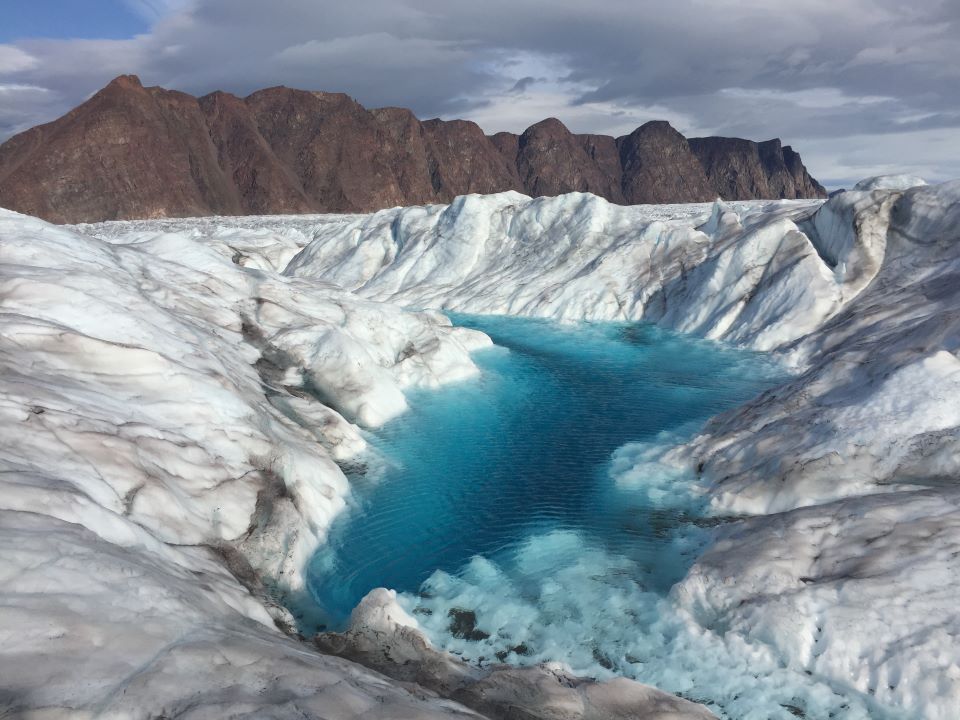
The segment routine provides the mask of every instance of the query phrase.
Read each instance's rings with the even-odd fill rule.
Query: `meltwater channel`
[[[599,677],[626,675],[705,703],[721,716],[734,718],[863,717],[842,693],[778,666],[776,660],[729,649],[722,638],[692,630],[666,597],[671,586],[682,578],[706,542],[712,523],[692,473],[657,461],[662,451],[692,436],[709,417],[754,396],[784,376],[768,358],[641,324],[560,324],[543,320],[497,317],[452,316],[455,323],[487,332],[497,345],[474,356],[483,373],[477,379],[410,396],[411,411],[371,435],[383,468],[352,478],[357,492],[350,509],[333,524],[327,544],[313,557],[308,573],[309,588],[329,629],[343,629],[353,608],[373,587],[393,588],[434,644],[474,662],[565,662],[578,674]]]

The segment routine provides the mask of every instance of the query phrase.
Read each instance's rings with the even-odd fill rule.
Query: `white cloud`
[[[855,134],[836,138],[824,138],[805,144],[804,161],[807,166],[816,168],[820,179],[831,187],[851,187],[857,180],[874,175],[898,173],[907,173],[917,175],[931,182],[938,182],[960,177],[957,165],[944,165],[944,158],[956,157],[956,150],[960,145],[960,128],[940,128],[913,132],[864,135]]]
[[[894,102],[895,98],[887,96],[868,95],[864,96],[852,96],[837,88],[827,87],[822,87],[793,91],[785,91],[769,88],[762,88],[752,89],[731,87],[720,89],[719,94],[746,100],[764,100],[790,103],[798,108],[815,109],[823,109],[836,108],[853,105],[874,105],[880,103]]]
[[[701,135],[705,132],[690,115],[673,111],[669,107],[656,105],[646,106],[622,106],[609,102],[570,104],[570,95],[557,90],[541,89],[535,86],[519,95],[509,93],[485,95],[486,104],[471,111],[470,117],[489,133],[504,131],[519,133],[534,123],[548,117],[558,117],[574,133],[598,133],[618,136],[627,134],[649,120],[667,120],[676,128],[689,136]]]
[[[14,74],[33,69],[39,65],[39,60],[20,48],[9,44],[0,44],[0,76]]]
[[[271,58],[281,67],[311,68],[321,63],[328,64],[349,65],[354,69],[360,66],[372,66],[381,70],[391,59],[406,66],[413,64],[428,68],[436,63],[463,63],[469,58],[469,53],[449,42],[419,38],[399,38],[387,32],[380,32],[321,40],[313,40],[283,48]]]
[[[470,117],[489,133],[504,131],[520,133],[531,125],[547,117],[557,117],[574,133],[599,133],[617,136],[627,134],[649,120],[666,120],[682,132],[696,134],[703,131],[692,114],[677,111],[660,104],[619,103],[608,101],[579,103],[572,100],[590,89],[589,85],[568,79],[574,71],[563,55],[526,52],[502,52],[485,64],[485,70],[499,80],[487,91],[472,97],[476,105],[470,112]],[[456,117],[456,113],[445,113],[447,119]]]
[[[0,93],[10,94],[13,93],[50,93],[49,89],[34,85],[10,83],[0,83]]]

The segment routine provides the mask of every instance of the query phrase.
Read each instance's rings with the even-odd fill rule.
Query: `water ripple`
[[[411,412],[376,433],[371,442],[389,463],[377,483],[359,477],[355,507],[333,524],[328,545],[315,556],[309,575],[310,588],[331,627],[343,626],[352,608],[372,588],[382,586],[415,593],[437,570],[455,573],[475,556],[514,553],[534,535],[560,530],[636,561],[644,585],[663,590],[683,573],[692,559],[685,542],[677,541],[678,528],[688,535],[699,531],[690,521],[698,514],[697,497],[687,492],[689,478],[676,482],[666,508],[663,492],[656,503],[645,487],[617,485],[609,476],[610,455],[625,443],[652,439],[664,431],[689,435],[708,417],[752,395],[772,382],[778,371],[759,356],[734,351],[644,325],[586,324],[571,326],[530,319],[459,317],[456,322],[488,332],[499,347],[477,354],[483,375],[475,380],[411,396]]]

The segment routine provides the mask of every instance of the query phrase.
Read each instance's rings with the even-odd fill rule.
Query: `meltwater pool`
[[[784,377],[783,371],[768,358],[641,324],[562,324],[536,319],[453,316],[455,323],[485,331],[497,345],[475,355],[483,374],[473,380],[410,396],[411,411],[369,436],[379,458],[370,472],[353,478],[357,493],[351,508],[334,523],[327,545],[315,555],[308,573],[308,585],[328,629],[343,629],[353,608],[373,587],[393,588],[433,643],[476,663],[563,661],[579,674],[600,677],[623,674],[705,703],[724,718],[866,717],[844,693],[779,665],[776,661],[728,647],[721,636],[701,632],[669,602],[669,588],[688,571],[717,520],[709,517],[694,472],[658,461],[663,450],[693,436],[708,418],[755,395]]]

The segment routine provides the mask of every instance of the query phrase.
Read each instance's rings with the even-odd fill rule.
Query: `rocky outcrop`
[[[573,134],[555,117],[530,126],[521,136],[503,132],[488,138],[477,124],[466,121],[418,120],[409,110],[398,108],[366,109],[347,95],[274,87],[240,98],[221,91],[199,98],[157,87],[145,88],[135,76],[121,76],[66,116],[18,135],[0,147],[0,206],[59,222],[92,222],[102,220],[185,216],[369,211],[393,206],[447,203],[458,195],[516,190],[532,196],[552,196],[574,191],[590,192],[619,204],[697,202],[721,196],[728,199],[824,197],[824,189],[809,176],[798,155],[775,139],[761,144],[724,137],[688,141],[665,121],[649,122],[625,137]]]
[[[782,146],[778,139],[759,143],[737,138],[707,137],[688,140],[690,148],[703,167],[714,193],[727,200],[770,199],[792,199],[826,197],[826,190],[809,175],[798,154],[790,146]]]
[[[632,204],[658,203],[682,202],[698,202],[713,200],[718,195],[711,187],[702,166],[692,152],[686,139],[665,121],[653,121],[645,124],[627,136],[617,140],[623,169],[623,185],[625,198]]]
[[[445,121],[433,119],[421,123],[426,143],[430,177],[436,193],[436,201],[449,202],[459,195],[474,193],[488,194],[508,190],[523,190],[515,164],[504,157],[476,123],[462,120]]]
[[[226,213],[243,211],[238,194],[218,163],[217,154],[198,101],[187,95],[157,88],[145,89],[135,77],[120,77],[78,108],[55,122],[28,130],[0,147],[0,206],[59,222],[84,219],[207,214],[213,209]]]
[[[606,172],[594,159],[582,139],[571,133],[558,119],[550,118],[529,127],[518,139],[515,161],[524,192],[533,196],[554,196],[570,192],[588,192],[622,202],[619,163],[613,172]]]

